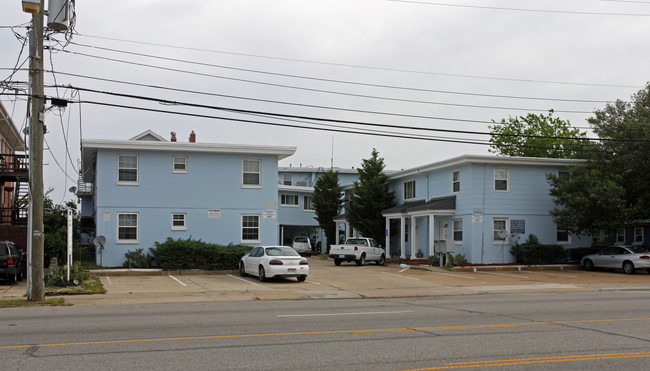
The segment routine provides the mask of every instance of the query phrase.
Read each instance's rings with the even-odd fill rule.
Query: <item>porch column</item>
[[[284,244],[284,227],[282,224],[280,227],[280,241],[279,245],[283,246]]]
[[[435,252],[435,240],[434,236],[435,230],[435,214],[431,214],[430,216],[429,214],[429,256],[434,256]]]
[[[410,218],[411,240],[411,259],[415,258],[418,251],[418,247],[417,234],[416,228],[417,224],[415,215]]]
[[[387,216],[385,219],[385,253],[386,258],[390,258],[390,220]]]
[[[402,215],[400,218],[400,243],[401,253],[400,258],[405,259],[406,259],[405,251],[406,245],[406,233],[405,229],[406,227],[405,222],[406,218]]]

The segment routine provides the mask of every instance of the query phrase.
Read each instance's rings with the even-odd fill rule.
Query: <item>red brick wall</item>
[[[15,243],[17,247],[24,251],[27,251],[27,226],[16,226],[0,225],[0,240],[7,240],[11,241]]]

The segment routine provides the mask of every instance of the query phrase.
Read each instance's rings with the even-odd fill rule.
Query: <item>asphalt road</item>
[[[135,369],[286,370],[385,370],[490,368],[495,369],[639,369],[647,367],[650,354],[650,291],[615,291],[555,293],[522,293],[421,298],[253,301],[56,307],[6,308],[1,310],[0,362],[2,369],[33,370],[71,369],[131,370]]]

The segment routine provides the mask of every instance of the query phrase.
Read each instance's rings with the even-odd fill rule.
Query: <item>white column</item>
[[[385,252],[386,258],[390,258],[390,220],[387,216],[387,218],[385,218]]]
[[[417,236],[416,225],[416,218],[417,217],[413,216],[410,219],[410,224],[411,234],[410,232],[411,240],[411,257],[412,259],[416,257],[416,254],[418,250]]]
[[[400,224],[401,222],[400,229],[400,243],[401,253],[400,258],[405,259],[406,259],[405,251],[406,245],[406,232],[405,217],[401,215],[400,220]]]
[[[434,249],[435,240],[434,236],[435,228],[435,216],[436,215],[433,214],[429,215],[429,256],[433,256],[435,254]]]

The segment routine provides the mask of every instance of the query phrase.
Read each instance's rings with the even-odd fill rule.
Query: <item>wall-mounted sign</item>
[[[511,219],[510,222],[510,233],[526,234],[525,233],[525,220],[523,219]]]
[[[217,219],[221,218],[221,209],[208,209],[208,218],[213,218]]]
[[[276,219],[277,211],[276,209],[265,209],[264,212],[264,219]]]

